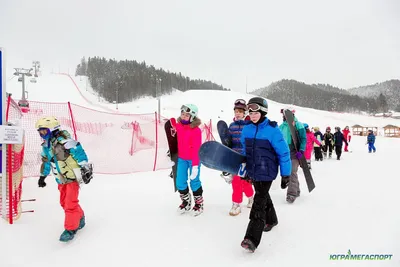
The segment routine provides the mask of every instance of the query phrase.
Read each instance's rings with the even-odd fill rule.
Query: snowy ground
[[[87,226],[77,234],[76,239],[68,244],[59,243],[58,238],[63,230],[63,213],[58,203],[59,196],[54,178],[47,177],[47,188],[38,188],[36,178],[24,179],[23,199],[37,198],[36,202],[23,202],[23,210],[35,209],[35,213],[26,213],[12,226],[3,221],[0,224],[0,267],[51,266],[85,267],[90,266],[400,266],[400,215],[397,211],[400,198],[398,191],[400,184],[397,168],[398,158],[396,148],[400,147],[400,139],[377,137],[377,154],[368,154],[364,137],[353,137],[351,144],[352,153],[344,153],[341,161],[333,160],[312,163],[316,188],[311,194],[307,192],[303,175],[299,171],[302,195],[293,205],[286,204],[284,191],[279,188],[279,177],[273,184],[271,194],[278,215],[279,225],[270,232],[265,234],[257,251],[253,254],[248,254],[240,247],[248,222],[249,209],[244,208],[239,216],[231,218],[228,214],[231,204],[231,187],[220,178],[218,172],[203,167],[201,177],[204,190],[205,210],[202,216],[178,215],[175,210],[180,203],[178,195],[173,193],[173,185],[168,170],[115,176],[96,175],[95,180],[82,188],[80,199],[87,218]],[[205,119],[232,119],[232,101],[236,98],[250,96],[232,92],[212,92],[212,96],[194,91],[165,97],[163,103],[167,116],[176,115],[180,104],[188,100],[199,105],[201,116]],[[354,123],[384,125],[390,123],[388,119],[334,113],[296,108],[299,119],[313,126],[345,126]],[[383,261],[332,261],[329,254],[347,254],[349,248],[353,254],[393,254],[392,260]],[[75,97],[72,91],[76,90],[64,76],[49,76],[67,91],[71,102],[83,101],[80,94]],[[148,101],[156,101],[147,99],[134,103],[120,105],[120,111],[132,111],[150,108]],[[270,101],[270,118],[281,121],[279,111],[284,105]],[[44,93],[51,87],[39,80],[35,86]],[[52,100],[67,101],[61,98]]]

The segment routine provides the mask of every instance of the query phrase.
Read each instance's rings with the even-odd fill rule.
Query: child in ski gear
[[[90,164],[88,164],[88,158],[80,143],[71,138],[70,134],[65,130],[60,130],[60,124],[55,117],[45,117],[38,120],[35,126],[43,140],[42,147],[42,163],[40,171],[40,177],[38,181],[38,187],[46,187],[45,178],[52,172],[55,177],[60,193],[60,203],[65,212],[64,231],[60,237],[60,241],[66,242],[73,239],[77,231],[81,229],[85,226],[85,218],[84,213],[79,203],[78,197],[79,193],[79,181],[82,177],[84,183],[89,183],[92,178],[92,169]],[[79,171],[81,176],[79,178]]]
[[[334,137],[332,133],[331,134],[331,129],[329,126],[326,128],[326,132],[323,137],[324,145],[324,156],[326,159],[328,151],[329,149],[329,158],[333,157],[332,156],[333,145],[334,141]]]
[[[173,119],[171,119],[172,126],[176,129],[178,145],[178,155],[177,174],[176,185],[179,192],[182,203],[177,210],[181,213],[190,211],[192,207],[191,196],[188,185],[188,179],[190,179],[190,187],[193,193],[194,202],[193,211],[194,216],[200,215],[203,211],[203,191],[200,179],[200,162],[198,153],[202,142],[202,138],[201,129],[199,128],[201,121],[198,117],[198,107],[192,104],[188,104],[181,107],[181,114],[177,122]]]
[[[323,143],[323,136],[321,132],[319,131],[319,127],[314,127],[314,135],[317,140],[322,144],[320,145],[319,145],[316,143],[314,143],[314,150],[315,160],[318,161],[318,160],[323,161],[322,149]]]
[[[374,154],[376,151],[376,149],[374,145],[375,141],[375,136],[372,130],[368,130],[368,134],[367,138],[368,150],[370,154],[373,150]]]
[[[306,142],[305,158],[306,158],[309,169],[311,169],[311,156],[314,146],[314,144],[316,144],[320,146],[321,144],[316,138],[312,132],[310,131],[309,126],[307,123],[304,123],[304,127],[306,131],[307,143]]]
[[[349,126],[346,126],[344,130],[342,132],[346,141],[348,142],[346,143],[350,143],[351,139],[350,130],[349,131]],[[346,144],[344,150],[346,152],[348,152],[348,144]]]
[[[289,176],[291,172],[291,165],[289,148],[283,137],[282,133],[277,126],[277,122],[271,121],[266,117],[268,110],[268,105],[266,99],[259,97],[254,97],[249,100],[247,107],[250,113],[250,118],[251,122],[243,128],[242,132],[241,141],[243,149],[242,153],[246,156],[246,168],[248,177],[252,180],[255,190],[254,202],[249,217],[250,221],[243,241],[240,246],[253,253],[260,243],[263,231],[270,231],[278,222],[277,216],[269,192],[272,183],[276,178],[278,174],[278,169],[280,166],[280,173],[282,177],[281,186],[284,190],[289,182]]]
[[[288,145],[290,150],[291,162],[291,172],[289,185],[287,190],[287,194],[286,201],[290,203],[294,202],[296,198],[300,196],[300,189],[298,177],[297,173],[300,165],[299,160],[303,157],[305,152],[307,139],[306,132],[302,123],[297,120],[296,116],[294,116],[295,126],[297,133],[298,131],[299,140],[291,135],[290,129],[283,112],[285,111],[282,108],[281,112],[283,116],[283,123],[279,127],[282,133],[284,138]],[[296,151],[293,141],[296,142],[296,146],[300,151]],[[291,113],[295,114],[294,109]]]
[[[241,136],[242,130],[245,125],[249,123],[249,120],[246,120],[245,113],[247,109],[246,105],[246,101],[242,99],[239,99],[234,102],[234,115],[235,113],[234,121],[230,124],[229,129],[229,133],[231,148],[235,151],[239,153],[243,153],[243,148],[241,142]],[[241,178],[240,176],[228,174],[231,179],[233,193],[232,194],[232,207],[229,213],[232,217],[238,215],[241,211],[240,205],[243,200],[243,192],[248,199],[247,207],[251,208],[253,201],[253,197],[254,191],[251,182],[247,180]],[[223,178],[229,183],[226,173],[223,173]]]
[[[340,127],[335,127],[334,139],[335,151],[335,152],[337,156],[337,160],[341,160],[340,159],[342,153],[342,151],[343,141],[347,146],[348,144],[342,132],[341,131]]]

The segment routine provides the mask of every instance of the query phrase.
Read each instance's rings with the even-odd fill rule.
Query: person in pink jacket
[[[192,207],[192,199],[189,191],[188,180],[190,181],[190,187],[193,193],[194,202],[193,211],[194,216],[200,215],[203,211],[203,191],[200,179],[200,162],[198,153],[202,142],[202,135],[200,127],[201,121],[197,116],[198,110],[197,106],[190,104],[181,106],[181,114],[177,122],[172,117],[171,122],[177,133],[178,151],[177,172],[176,185],[179,192],[182,203],[177,210],[181,213],[184,213],[190,211]]]
[[[307,161],[307,163],[310,170],[311,168],[311,160],[312,152],[314,147],[314,143],[321,145],[321,144],[315,136],[313,132],[310,131],[309,126],[308,124],[304,123],[304,127],[306,130],[306,138],[307,136],[306,149],[304,155]]]

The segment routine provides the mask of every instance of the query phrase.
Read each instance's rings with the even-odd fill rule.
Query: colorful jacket
[[[201,124],[201,119],[195,118],[189,125],[185,125],[180,122],[180,118],[178,118],[178,122],[173,125],[177,132],[178,150],[178,157],[184,160],[191,160],[193,166],[198,166],[200,162],[198,152],[199,154],[200,147],[202,143],[202,135],[201,130],[199,127]]]
[[[242,131],[241,142],[244,149],[243,150],[242,154],[246,155],[246,169],[249,177],[255,181],[273,181],[278,176],[278,168],[280,165],[280,172],[281,176],[290,176],[291,172],[291,166],[290,151],[286,141],[284,139],[282,133],[279,129],[276,122],[270,121],[265,117],[264,121],[257,124],[250,123],[244,127]]]
[[[318,131],[314,133],[314,135],[318,141],[322,144],[323,138],[323,136],[321,132],[319,131]],[[319,145],[316,143],[314,143],[314,147],[318,147]]]
[[[351,140],[350,130],[345,129],[344,128],[342,132],[346,141],[350,142]]]
[[[48,176],[52,170],[58,184],[64,184],[72,182],[76,180],[74,169],[80,169],[84,165],[88,163],[88,158],[83,148],[80,143],[72,139],[70,135],[66,130],[62,130],[55,133],[50,139],[46,140],[42,143],[42,163],[40,171],[40,176]]]
[[[307,140],[306,149],[304,154],[306,159],[309,160],[311,159],[312,152],[313,150],[314,144],[317,144],[319,147],[321,144],[314,135],[315,134],[311,132],[307,132],[306,134]]]
[[[231,123],[229,127],[229,134],[231,142],[231,148],[236,151],[240,153],[242,153],[243,148],[241,142],[241,137],[242,131],[245,125],[249,124],[249,121],[245,120],[233,120],[235,121]]]
[[[367,137],[367,143],[372,144],[376,143],[375,142],[375,138],[376,138],[374,134],[373,133],[369,133]]]
[[[304,127],[303,123],[299,122],[296,117],[294,117],[295,125],[295,127],[298,133],[299,137],[299,139],[297,143],[296,141],[297,148],[302,151],[305,151],[306,147],[306,142],[307,138],[306,137],[306,131]],[[294,150],[294,146],[292,145],[292,141],[293,141],[288,123],[285,120],[279,127],[282,133],[284,138],[289,146],[290,150]],[[298,137],[294,137],[295,140]]]

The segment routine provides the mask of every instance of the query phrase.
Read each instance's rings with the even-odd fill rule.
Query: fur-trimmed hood
[[[192,128],[199,127],[201,124],[201,120],[197,117],[195,117],[193,121],[190,123],[190,127]],[[179,123],[181,122],[181,118],[179,117],[178,116],[177,122]]]

